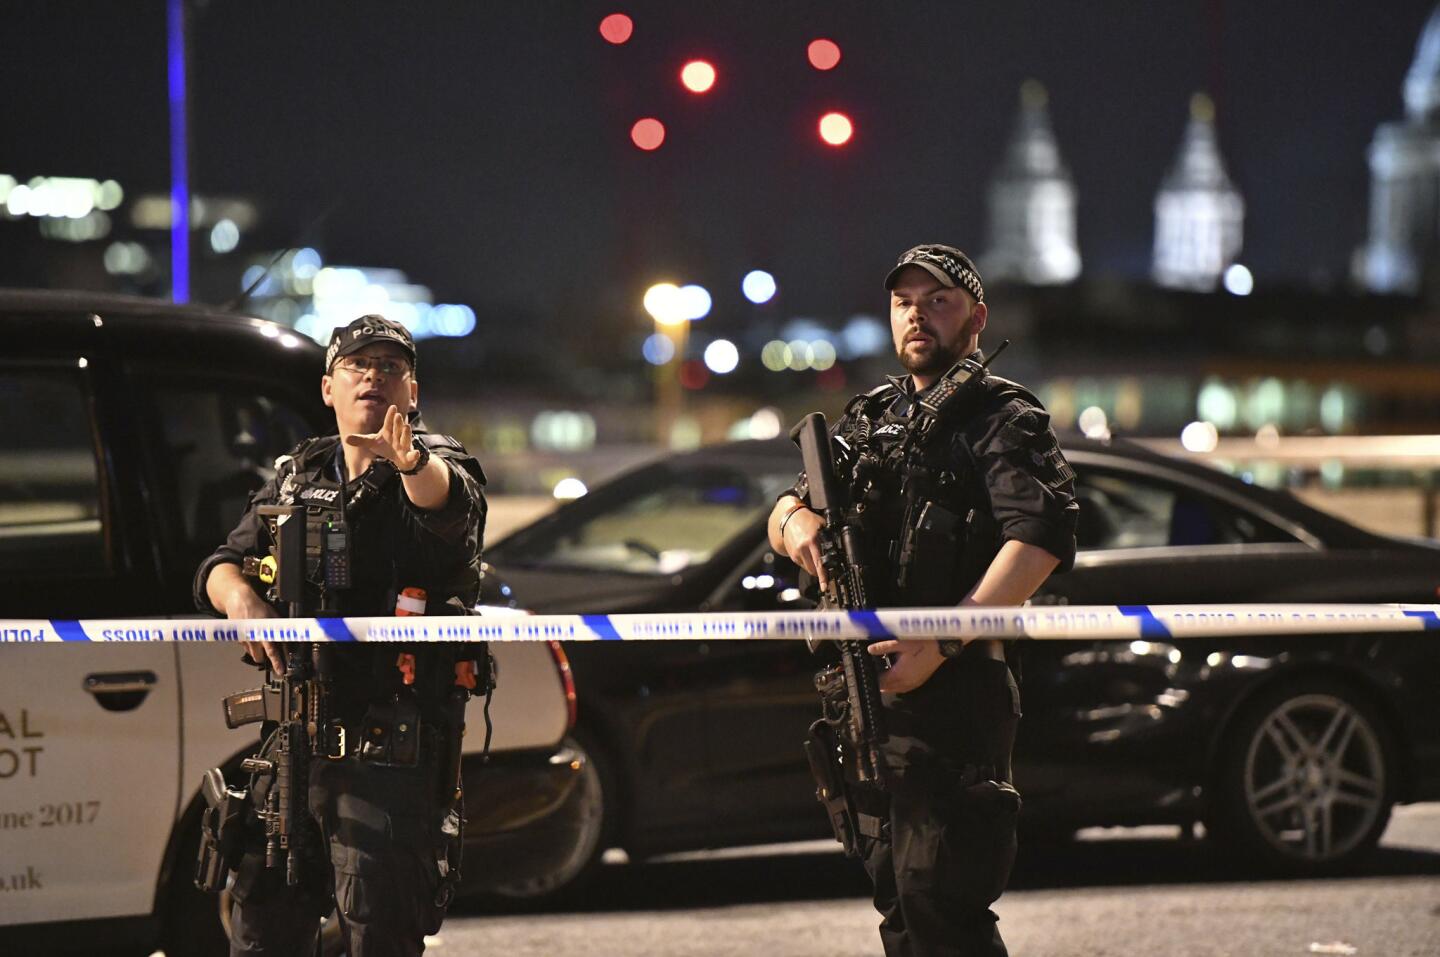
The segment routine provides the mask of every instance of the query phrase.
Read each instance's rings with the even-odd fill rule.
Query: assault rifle
[[[280,867],[283,860],[289,886],[300,881],[299,837],[308,791],[308,764],[314,754],[339,758],[345,754],[344,728],[328,716],[331,649],[316,643],[299,643],[286,646],[284,674],[267,673],[263,687],[226,696],[223,702],[226,725],[233,729],[252,722],[273,721],[277,726],[258,754],[243,760],[241,770],[255,778],[269,778],[264,804],[256,810],[266,835],[266,867]],[[307,552],[313,550],[305,506],[260,506],[256,512],[266,524],[275,547],[264,561],[247,560],[246,570],[270,586],[268,598],[287,605],[292,618],[305,615]],[[196,882],[203,890],[220,890],[225,870],[239,862],[230,857],[203,866]],[[238,842],[218,830],[210,843],[232,855],[239,853]],[[326,531],[326,548],[334,548],[328,539],[338,534],[344,545],[343,524]],[[234,791],[232,796],[243,799],[246,792]],[[218,768],[206,774],[219,776]]]
[[[868,653],[868,640],[838,640],[840,660],[817,673],[814,682],[822,703],[822,717],[813,724],[805,749],[817,782],[817,799],[825,806],[838,841],[853,855],[858,828],[854,809],[847,793],[850,782],[881,788],[879,748],[886,736],[877,671],[882,660]],[[871,608],[875,591],[870,582],[871,569],[865,557],[861,527],[856,516],[836,489],[830,443],[824,415],[812,412],[790,434],[800,448],[809,490],[810,507],[822,516],[824,523],[819,538],[826,585],[820,607],[862,611]]]

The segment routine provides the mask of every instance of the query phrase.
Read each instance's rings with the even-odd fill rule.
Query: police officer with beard
[[[850,787],[849,794],[861,833],[858,842],[882,917],[880,932],[887,956],[1006,954],[991,906],[1004,890],[1013,861],[1019,796],[1011,783],[1011,751],[1021,711],[1018,686],[1000,641],[962,639],[877,641],[868,650],[892,663],[879,675],[888,738],[882,749],[882,788]],[[1010,606],[1025,603],[1051,573],[1073,564],[1077,513],[1072,478],[1039,400],[1018,384],[990,375],[964,399],[964,407],[928,433],[915,468],[874,476],[862,521],[867,556],[885,569],[879,576],[876,606]],[[831,432],[837,482],[850,484],[862,452],[886,462],[885,446],[898,440],[924,393],[958,361],[979,356],[979,340],[989,313],[980,276],[968,256],[950,245],[920,245],[905,252],[886,278],[894,346],[908,376],[894,378],[850,403]],[[804,475],[794,489],[780,497],[769,519],[769,540],[825,585],[819,540],[823,519],[808,507]],[[906,528],[924,512],[916,566],[903,575],[897,565]]]
[[[231,889],[234,897],[231,955],[308,953],[333,897],[350,955],[415,955],[424,951],[423,937],[439,929],[458,871],[462,819],[454,778],[461,743],[447,702],[464,701],[465,689],[484,691],[489,672],[482,647],[433,644],[409,647],[383,644],[317,645],[330,658],[323,751],[307,760],[308,793],[293,798],[303,810],[298,885],[288,886],[286,867],[266,867],[264,835],[253,818]],[[481,467],[456,440],[427,432],[418,415],[414,342],[405,327],[371,314],[333,332],[320,385],[323,400],[335,413],[338,434],[304,441],[276,462],[276,475],[263,486],[224,545],[200,565],[194,582],[198,608],[230,618],[263,619],[277,614],[256,578],[247,575],[271,545],[258,506],[304,505],[314,528],[322,521],[343,522],[346,536],[334,542],[349,553],[348,583],[341,587],[306,569],[315,614],[353,617],[392,615],[398,607],[428,614],[463,613],[477,601],[485,505]],[[305,646],[256,641],[244,643],[250,662],[284,674],[287,654]],[[253,805],[263,807],[268,782],[261,780],[250,790]],[[481,686],[475,690],[475,659],[480,659]]]

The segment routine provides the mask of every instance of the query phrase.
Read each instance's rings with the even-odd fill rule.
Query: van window
[[[79,370],[68,369],[17,369],[0,367],[0,408],[27,411],[7,418],[4,439],[0,444],[0,572],[7,577],[30,577],[30,573],[63,570],[70,574],[103,571],[106,565],[98,470],[93,427]]]
[[[302,416],[286,402],[238,386],[204,387],[164,383],[154,388],[164,453],[160,481],[173,486],[165,490],[177,506],[180,546],[189,558],[206,555],[222,544],[242,515],[252,494],[274,473],[273,461],[312,433]]]

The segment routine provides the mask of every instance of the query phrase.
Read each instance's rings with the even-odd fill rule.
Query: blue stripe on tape
[[[583,615],[582,619],[584,624],[602,640],[622,640],[620,636],[611,622],[608,615]]]
[[[851,621],[865,629],[867,637],[873,639],[883,639],[894,638],[893,634],[881,623],[875,611],[849,611],[848,615]]]
[[[1141,636],[1145,638],[1169,638],[1173,637],[1167,627],[1155,617],[1148,606],[1142,605],[1123,605],[1117,606],[1122,614],[1128,617],[1134,617],[1139,620],[1141,628]]]
[[[63,641],[91,641],[90,637],[84,630],[80,620],[51,620],[51,625]]]
[[[1412,610],[1407,610],[1402,613],[1407,617],[1417,618],[1423,621],[1425,630],[1440,630],[1440,616],[1434,611],[1428,610],[1424,611]]]
[[[357,640],[343,618],[320,618],[316,620],[320,628],[332,641],[341,642],[353,642]]]

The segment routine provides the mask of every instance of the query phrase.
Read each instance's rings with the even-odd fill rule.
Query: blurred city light
[[[756,439],[772,439],[777,437],[781,434],[782,424],[779,411],[771,407],[765,407],[758,410],[749,417],[749,429],[750,437]]]
[[[632,126],[631,139],[635,146],[644,151],[653,151],[661,146],[665,137],[665,127],[658,119],[646,117],[639,120]]]
[[[1201,421],[1190,422],[1182,431],[1180,437],[1182,446],[1188,451],[1200,453],[1207,453],[1213,451],[1218,445],[1218,433],[1216,428],[1212,423]]]
[[[766,271],[756,269],[746,274],[742,280],[742,292],[749,301],[756,304],[762,304],[771,300],[777,292],[777,285],[773,276]]]
[[[603,18],[598,28],[601,35],[607,42],[617,45],[623,44],[631,38],[633,31],[633,22],[630,17],[622,13],[613,13]]]
[[[710,313],[713,303],[711,295],[704,287],[694,284],[688,284],[678,289],[678,299],[681,318],[690,321],[702,319]]]
[[[1251,271],[1243,265],[1236,263],[1228,267],[1223,274],[1223,283],[1226,290],[1231,293],[1238,296],[1248,296],[1254,289],[1254,280]]]
[[[721,375],[730,373],[737,368],[739,360],[739,352],[734,343],[725,339],[717,339],[709,344],[704,351],[704,363],[713,372]]]
[[[240,232],[236,224],[228,219],[221,219],[212,228],[210,234],[210,246],[215,253],[222,254],[232,252],[238,245],[240,237]]]
[[[822,139],[828,144],[834,146],[841,146],[848,142],[853,136],[853,126],[849,117],[842,113],[832,112],[822,116],[819,122],[819,132]]]
[[[693,60],[683,66],[680,75],[682,84],[693,93],[706,93],[713,87],[716,80],[716,71],[712,64],[704,60]]]
[[[531,424],[530,433],[531,443],[538,449],[556,451],[583,451],[593,447],[596,439],[596,422],[589,413],[569,411],[542,411],[536,415]]]
[[[1103,409],[1097,406],[1089,406],[1080,413],[1077,424],[1081,431],[1086,437],[1094,439],[1108,439],[1110,435],[1107,416]]]
[[[587,494],[588,490],[584,482],[575,477],[567,477],[556,483],[552,493],[555,499],[563,501],[575,500]]]
[[[659,366],[665,364],[675,357],[675,345],[669,337],[661,333],[654,333],[645,339],[641,352],[648,363]]]
[[[41,218],[38,227],[40,234],[46,238],[75,242],[85,242],[103,238],[109,234],[112,224],[109,216],[98,210],[93,210],[80,218],[52,217]]]
[[[792,371],[803,371],[811,366],[813,355],[811,344],[806,341],[797,339],[786,344],[786,364]]]
[[[821,38],[813,41],[808,45],[807,52],[808,59],[811,65],[818,70],[825,71],[834,68],[839,62],[841,58],[841,51],[837,44],[832,40]]]
[[[678,325],[687,321],[684,312],[684,305],[679,288],[675,284],[666,282],[653,285],[644,293],[643,304],[645,309],[657,323],[667,326]]]
[[[888,326],[875,317],[866,315],[855,315],[850,318],[841,332],[840,337],[844,358],[856,358],[880,354],[893,344]]]
[[[785,342],[778,340],[771,340],[761,349],[761,363],[767,370],[777,372],[786,370],[788,363],[788,348]]]
[[[1239,404],[1235,391],[1218,379],[1210,378],[1202,385],[1197,396],[1196,411],[1201,419],[1214,423],[1218,429],[1227,430],[1234,428],[1239,414]]]
[[[381,315],[406,327],[417,340],[435,336],[467,336],[478,324],[473,308],[459,304],[432,304],[430,288],[409,282],[404,272],[393,269],[320,266],[320,258],[314,249],[305,248],[282,256],[268,274],[260,264],[246,269],[240,282],[243,290],[259,282],[251,296],[257,312],[278,322],[292,323],[297,331],[325,345],[333,329],[344,326],[358,316],[372,313]]]
[[[113,242],[107,247],[103,257],[103,262],[107,273],[114,275],[136,275],[146,270],[151,264],[151,258],[144,246],[135,242]]]
[[[1327,433],[1335,434],[1343,432],[1347,426],[1351,410],[1344,391],[1337,385],[1332,385],[1322,394],[1319,405],[1319,413],[1322,427]]]
[[[823,371],[832,367],[836,359],[836,350],[827,340],[817,340],[810,343],[810,367],[818,371]]]

